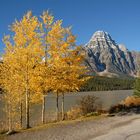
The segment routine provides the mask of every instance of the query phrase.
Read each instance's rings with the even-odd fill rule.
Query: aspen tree
[[[47,66],[48,68],[47,60],[49,59],[48,56],[48,49],[49,45],[47,41],[47,37],[48,33],[51,29],[52,25],[54,21],[54,19],[53,15],[48,12],[50,11],[44,11],[42,15],[41,16],[42,21],[41,26],[42,39],[44,47],[44,67],[45,71],[44,69],[43,74],[42,76],[45,78],[43,78],[41,83],[42,87],[42,95],[43,93],[42,100],[42,122],[44,125],[45,121],[45,97],[47,94],[47,93],[49,90],[50,89],[48,84],[46,83],[47,77]]]
[[[16,74],[16,70],[13,66],[12,68],[11,66],[13,62],[14,65],[15,61],[14,53],[12,45],[9,40],[10,37],[9,36],[5,36],[4,41],[7,47],[6,48],[4,56],[3,54],[3,59],[1,64],[0,65],[0,71],[1,85],[3,89],[4,93],[4,97],[6,105],[8,108],[8,110],[5,110],[8,115],[9,123],[9,131],[11,131],[13,127],[12,128],[12,124],[14,124],[16,120],[15,120],[17,117],[19,113],[20,115],[20,127],[22,126],[22,122],[21,118],[22,114],[16,111],[20,110],[22,109],[18,107],[20,106],[21,108],[19,101],[21,101],[22,95],[20,94],[23,90],[22,89],[22,85],[19,80],[17,83],[18,78],[19,78]],[[20,91],[19,89],[20,86]]]
[[[39,101],[37,100],[41,100],[41,93],[37,92],[36,93],[35,77],[37,77],[37,72],[38,72],[37,68],[42,62],[42,61],[44,54],[44,48],[43,50],[39,29],[40,31],[40,22],[39,22],[37,17],[36,16],[32,16],[32,12],[28,12],[20,21],[16,21],[12,24],[11,29],[14,35],[13,35],[11,43],[11,52],[6,51],[3,57],[3,62],[4,64],[6,59],[7,61],[6,65],[7,64],[10,68],[12,70],[12,74],[16,79],[18,84],[19,83],[20,83],[20,87],[19,87],[22,93],[25,98],[25,102],[26,116],[25,114],[26,120],[26,128],[30,127],[29,119],[29,115],[30,103],[33,102],[34,103]],[[5,44],[6,46],[6,50],[9,50],[9,45]],[[18,89],[16,84],[13,85],[16,86],[12,88],[17,89]],[[10,90],[9,93],[12,94],[12,90]],[[14,81],[11,82],[15,82],[15,79],[10,79]],[[13,95],[17,94],[16,91]]]
[[[56,104],[57,120],[58,118],[58,114],[59,110],[58,105],[58,99],[59,95],[62,95],[62,119],[64,119],[64,94],[68,92],[77,91],[78,91],[87,78],[84,77],[84,76],[86,72],[86,67],[83,65],[84,57],[82,50],[82,47],[78,46],[75,44],[76,40],[76,38],[72,33],[70,29],[71,28],[63,28],[62,25],[62,21],[60,20],[56,22],[55,22],[52,27],[52,30],[48,32],[47,41],[49,44],[50,45],[49,49],[50,61],[49,59],[51,70],[51,78],[50,82],[52,82],[51,85],[50,83],[52,91],[56,94]]]

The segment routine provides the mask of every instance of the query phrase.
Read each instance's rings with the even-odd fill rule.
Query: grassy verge
[[[85,121],[96,120],[101,119],[106,117],[108,115],[101,115],[97,116],[93,115],[86,115],[88,116],[83,116],[77,119],[73,120],[66,120],[57,122],[49,123],[41,125],[31,128],[27,129],[17,130],[17,133],[23,133],[28,132],[39,131],[50,128],[54,127],[58,127],[64,125],[70,125]],[[4,140],[5,137],[6,139],[6,135],[1,133],[0,136],[0,140]]]
[[[74,124],[80,122],[92,120],[95,120],[107,117],[107,115],[101,115],[99,116],[83,116],[74,120],[66,120],[57,122],[53,122],[41,125],[31,128],[18,131],[19,132],[27,132],[39,130],[46,129],[53,127],[58,127],[64,125],[69,125]]]

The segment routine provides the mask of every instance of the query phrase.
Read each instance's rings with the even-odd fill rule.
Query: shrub
[[[109,114],[116,113],[121,112],[119,111],[124,111],[126,109],[125,106],[126,105],[120,104],[110,107],[109,112]]]
[[[66,118],[71,120],[72,118],[72,120],[77,118],[81,116],[82,116],[82,112],[80,107],[78,106],[74,106],[76,107],[73,107],[68,111],[66,116],[68,117]]]
[[[140,104],[140,97],[130,96],[129,96],[121,103],[124,104],[126,106],[134,106],[132,105],[136,106],[139,106]]]
[[[98,99],[94,96],[87,95],[87,96],[82,97],[80,101],[80,106],[82,113],[82,115],[85,115],[92,112],[95,112],[97,107],[96,106],[95,101]]]
[[[113,113],[126,112],[130,112],[139,113],[140,111],[140,98],[135,96],[128,96],[126,99],[119,104],[111,107],[109,110],[110,115],[111,114]]]

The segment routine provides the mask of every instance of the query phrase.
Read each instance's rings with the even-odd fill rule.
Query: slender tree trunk
[[[25,103],[26,101],[26,103],[25,107],[26,105],[26,116],[25,114],[26,118],[26,129],[30,128],[29,121],[29,75],[28,62],[28,51],[27,53],[27,60],[26,73],[26,82],[25,80],[26,84],[26,88],[25,86],[26,90],[25,93],[26,99]]]
[[[62,95],[62,107],[61,105],[62,109],[62,120],[66,119],[64,117],[64,92]]]
[[[42,124],[46,123],[45,122],[45,95],[43,95],[42,104]]]
[[[31,127],[29,125],[29,92],[27,88],[26,91],[26,128],[27,128]]]
[[[56,113],[57,117],[56,115],[57,121],[59,120],[59,105],[58,101],[59,97],[58,99],[58,94],[57,92],[56,99]]]
[[[43,92],[42,106],[42,124],[46,123],[45,122],[45,96]],[[46,43],[45,52],[45,68],[47,65],[47,45]],[[46,77],[45,76],[45,78],[46,78]]]
[[[22,101],[20,104],[20,126],[22,129],[22,109],[23,111]]]
[[[5,104],[5,109],[6,113],[5,114],[6,122],[6,126],[9,126],[9,105],[7,104]]]
[[[8,126],[9,132],[12,131],[12,122],[11,109],[9,105],[8,109],[9,107],[8,112]]]

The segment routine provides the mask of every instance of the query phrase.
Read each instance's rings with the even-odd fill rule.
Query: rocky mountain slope
[[[86,59],[86,63],[89,67],[91,71],[91,73],[95,73],[99,75],[110,76],[128,76],[126,75],[132,76],[136,76],[139,68],[140,62],[140,53],[138,52],[132,52],[127,49],[124,45],[118,45],[111,37],[107,32],[102,31],[98,31],[96,32],[95,32],[90,40],[85,46],[86,53],[87,55]]]

